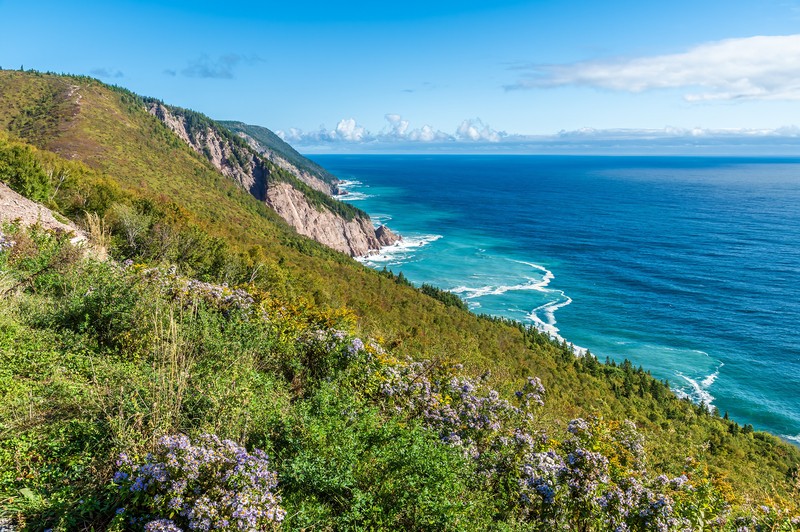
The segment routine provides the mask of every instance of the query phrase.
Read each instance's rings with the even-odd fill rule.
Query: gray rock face
[[[67,220],[59,221],[51,210],[38,203],[24,197],[11,189],[6,185],[0,182],[0,222],[11,222],[18,219],[25,226],[37,224],[46,229],[58,229],[75,234],[71,239],[73,245],[88,241],[88,234]]]
[[[402,238],[383,226],[376,230],[368,218],[357,217],[349,221],[325,208],[318,209],[309,203],[303,194],[288,183],[269,183],[269,168],[258,157],[263,157],[279,167],[289,171],[306,184],[330,196],[339,192],[338,186],[331,185],[308,173],[299,171],[294,165],[269,151],[261,156],[251,154],[244,165],[234,156],[228,141],[211,128],[191,135],[185,120],[160,103],[152,103],[148,111],[163,122],[196,152],[205,156],[220,172],[239,183],[254,196],[273,209],[301,234],[336,250],[354,256],[363,256],[379,250],[383,246],[391,245]],[[265,148],[246,135],[241,135],[255,151],[259,152]]]
[[[395,235],[383,225],[376,231],[368,219],[357,217],[350,222],[326,209],[320,211],[310,204],[301,193],[285,182],[271,187],[267,192],[266,204],[272,208],[301,234],[324,244],[336,250],[355,256],[363,256],[378,250],[383,246],[390,245],[401,239],[400,235]]]
[[[161,120],[198,154],[204,154],[208,159],[221,173],[238,182],[255,197],[261,200],[265,199],[264,190],[267,176],[264,172],[263,167],[255,157],[250,157],[243,166],[237,161],[226,139],[222,138],[211,128],[196,133],[193,138],[190,134],[184,117],[176,115],[160,103],[151,103],[149,112]]]
[[[392,245],[397,242],[402,240],[402,236],[393,233],[388,227],[384,226],[379,226],[375,231],[376,237],[382,246],[388,246]]]
[[[269,149],[245,133],[240,132],[236,133],[247,142],[249,146],[257,152],[263,157],[282,169],[290,172],[296,177],[314,189],[324,193],[329,196],[333,196],[340,193],[339,188],[334,184],[330,184],[323,181],[317,177],[304,170],[300,169],[283,157]]]

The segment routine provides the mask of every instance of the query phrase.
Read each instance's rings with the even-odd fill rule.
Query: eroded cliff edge
[[[306,236],[338,251],[354,256],[364,256],[400,241],[402,237],[393,233],[385,226],[374,228],[368,214],[358,211],[350,217],[333,211],[326,202],[335,208],[336,202],[330,196],[339,191],[335,184],[327,183],[306,172],[299,171],[294,165],[275,156],[275,161],[260,153],[258,144],[251,139],[244,139],[245,145],[239,144],[230,137],[235,135],[206,119],[199,122],[188,112],[156,102],[149,102],[148,111],[163,122],[197,153],[202,155],[223,174],[236,182],[275,211],[300,234]],[[319,201],[320,197],[310,198],[314,193],[324,195],[325,201]],[[287,179],[287,173],[293,177]]]
[[[382,226],[376,231],[368,218],[355,217],[350,221],[327,210],[320,212],[307,202],[302,193],[286,183],[278,183],[267,190],[267,204],[300,233],[337,250],[356,256],[362,256],[398,241],[402,238]]]

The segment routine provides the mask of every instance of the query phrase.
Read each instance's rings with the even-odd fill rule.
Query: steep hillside
[[[300,233],[334,249],[355,256],[362,256],[398,241],[400,237],[383,228],[377,234],[367,214],[354,207],[331,198],[332,186],[305,171],[300,171],[291,164],[278,167],[271,161],[257,152],[255,148],[205,116],[195,112],[165,105],[159,101],[147,100],[148,111],[163,122],[197,153],[202,154],[222,173],[238,183],[255,197],[264,202]]]
[[[226,195],[230,185],[223,175],[264,202],[269,198],[271,211],[288,212],[287,205],[301,203],[302,210],[310,216],[295,228],[299,233],[319,240],[323,244],[352,256],[363,255],[391,242],[391,238],[378,239],[367,214],[310,187],[290,173],[265,160],[242,140],[203,115],[164,105],[155,100],[142,98],[126,90],[105,85],[91,78],[0,70],[0,127],[42,148],[82,162],[114,178],[123,186],[136,186],[207,211],[215,219],[227,218],[243,221],[242,217],[226,205],[218,205],[214,198],[221,192]],[[287,183],[300,194],[266,194],[271,183]],[[261,233],[268,228],[242,227],[246,230]]]
[[[262,155],[280,167],[292,173],[317,190],[325,191],[330,195],[335,195],[341,192],[336,185],[340,182],[336,177],[316,163],[306,158],[270,130],[264,127],[245,124],[241,122],[229,121],[218,121],[221,125],[245,139],[247,143]]]

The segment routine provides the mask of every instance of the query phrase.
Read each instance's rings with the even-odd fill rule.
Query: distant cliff
[[[270,130],[266,128],[233,121],[220,121],[219,123],[242,138],[257,152],[281,168],[288,171],[312,187],[329,195],[336,195],[341,193],[337,185],[340,181],[335,176],[313,161],[306,158]]]
[[[270,150],[247,134],[237,135],[201,114],[165,105],[158,101],[148,101],[148,111],[166,125],[197,153],[203,155],[217,169],[274,210],[299,233],[336,250],[355,256],[363,256],[402,239],[383,226],[376,231],[366,213],[352,206],[333,199],[331,195],[338,192],[333,176],[327,177],[311,170],[301,161]]]

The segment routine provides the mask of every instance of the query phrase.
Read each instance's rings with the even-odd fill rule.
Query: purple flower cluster
[[[240,288],[231,288],[224,284],[209,283],[190,278],[177,275],[174,268],[166,270],[157,267],[143,270],[137,272],[152,286],[158,288],[167,296],[176,299],[185,298],[203,300],[216,306],[227,309],[251,310],[255,305],[255,300],[248,292]],[[132,261],[127,261],[122,264],[124,268],[136,271],[137,267],[133,265]]]
[[[15,241],[11,240],[11,236],[7,235],[0,230],[0,254],[10,249],[15,245]]]
[[[708,497],[703,520],[725,526],[729,507],[707,476],[692,459],[687,464],[687,474],[673,478],[663,475],[651,477],[647,470],[644,438],[632,422],[606,422],[600,418],[572,419],[567,429],[568,436],[560,442],[549,438],[537,429],[535,411],[544,404],[545,389],[539,379],[532,378],[514,395],[518,403],[513,404],[488,386],[488,375],[478,378],[461,375],[460,368],[436,366],[428,362],[403,361],[378,357],[369,369],[379,381],[379,393],[401,413],[421,420],[428,429],[436,432],[441,442],[474,460],[477,481],[487,485],[517,486],[519,516],[552,530],[602,525],[600,529],[617,531],[650,530],[662,532],[692,529],[702,497]],[[705,482],[703,490],[689,479],[693,475]]]
[[[308,348],[319,351],[327,356],[335,354],[339,354],[348,359],[353,359],[360,355],[366,355],[368,346],[372,352],[377,352],[376,345],[371,340],[367,346],[361,339],[352,336],[347,331],[336,329],[316,329],[304,333],[300,338],[300,344]]]
[[[120,454],[117,464],[120,468],[115,477],[115,482],[128,491],[144,495],[150,510],[157,515],[170,517],[149,522],[145,528],[149,531],[177,531],[182,524],[190,530],[223,530],[256,532],[271,523],[281,523],[286,513],[279,505],[281,497],[273,493],[277,483],[277,475],[270,470],[267,455],[256,448],[251,454],[234,442],[220,439],[213,435],[201,435],[194,444],[184,435],[162,436],[155,454],[148,456],[144,464],[135,464],[124,454]]]
[[[175,525],[173,521],[166,519],[161,519],[153,521],[146,524],[145,527],[145,532],[182,532],[182,530]]]
[[[438,379],[430,377],[431,367],[423,362],[410,362],[400,365],[382,367],[380,392],[394,401],[401,408],[422,419],[426,426],[439,434],[443,442],[451,446],[463,447],[468,453],[477,457],[486,451],[497,446],[513,446],[513,429],[527,426],[532,420],[529,408],[543,404],[544,389],[538,379],[530,379],[521,391],[516,394],[518,401],[517,407],[501,397],[498,392],[487,387],[488,373],[481,377],[474,378],[456,374],[440,375]]]

